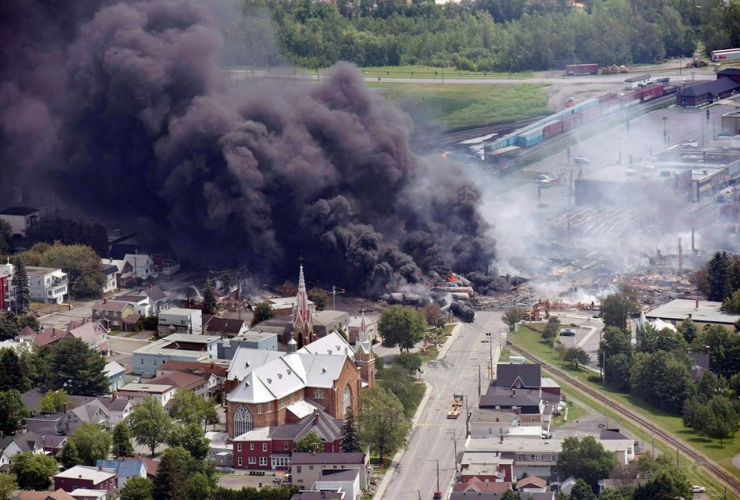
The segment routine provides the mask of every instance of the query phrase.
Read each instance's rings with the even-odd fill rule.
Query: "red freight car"
[[[599,67],[598,64],[573,64],[571,65],[566,65],[565,71],[565,75],[568,76],[579,75],[598,74]]]
[[[664,94],[664,89],[663,85],[652,85],[643,89],[642,90],[641,101],[644,101],[660,97]]]
[[[602,104],[606,104],[615,102],[618,98],[619,97],[618,93],[614,92],[609,93],[599,97],[599,103]]]
[[[563,124],[562,120],[558,120],[547,125],[543,129],[543,134],[545,139],[555,136],[563,131]]]

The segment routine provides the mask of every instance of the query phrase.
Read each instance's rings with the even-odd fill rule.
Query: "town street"
[[[400,462],[388,472],[392,476],[382,498],[402,500],[432,499],[437,483],[437,459],[439,463],[439,478],[440,490],[444,493],[449,487],[455,471],[455,444],[460,454],[465,443],[465,406],[458,419],[446,419],[455,394],[466,394],[469,408],[477,404],[480,372],[481,390],[485,392],[489,379],[487,372],[489,359],[492,353],[496,365],[501,349],[501,343],[505,337],[506,327],[501,321],[501,312],[485,312],[477,311],[475,324],[464,324],[444,358],[427,362],[423,366],[423,378],[431,387],[431,394],[410,436],[408,446]],[[493,336],[487,337],[484,332],[492,332]],[[489,337],[494,340],[491,346],[488,341]]]

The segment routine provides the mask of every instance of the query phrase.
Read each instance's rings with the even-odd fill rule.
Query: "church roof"
[[[255,349],[243,347],[238,347],[229,366],[228,373],[228,378],[231,380],[235,379],[242,380],[255,369],[273,361],[285,355],[283,352],[260,349]]]
[[[303,347],[298,352],[312,353],[339,356],[347,355],[354,360],[354,350],[350,344],[340,335],[336,332],[332,332]]]

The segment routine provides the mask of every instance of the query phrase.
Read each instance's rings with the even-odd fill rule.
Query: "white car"
[[[692,485],[691,488],[692,493],[701,493],[705,492],[705,487],[698,485]]]

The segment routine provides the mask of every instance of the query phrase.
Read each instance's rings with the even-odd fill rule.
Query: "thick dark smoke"
[[[79,2],[12,0],[0,6],[1,59],[0,66],[0,178],[29,185],[46,178],[54,180],[53,189],[97,217],[131,220],[180,256],[211,265],[249,265],[251,271],[275,278],[294,275],[298,256],[303,254],[314,278],[365,290],[422,281],[428,272],[485,272],[494,255],[494,242],[484,235],[489,229],[478,212],[480,192],[468,182],[459,167],[441,159],[419,158],[407,147],[412,124],[408,116],[382,102],[363,83],[355,67],[339,64],[321,84],[256,81],[235,90],[224,89],[217,60],[223,39],[205,6],[190,0],[156,0],[136,2]]]

